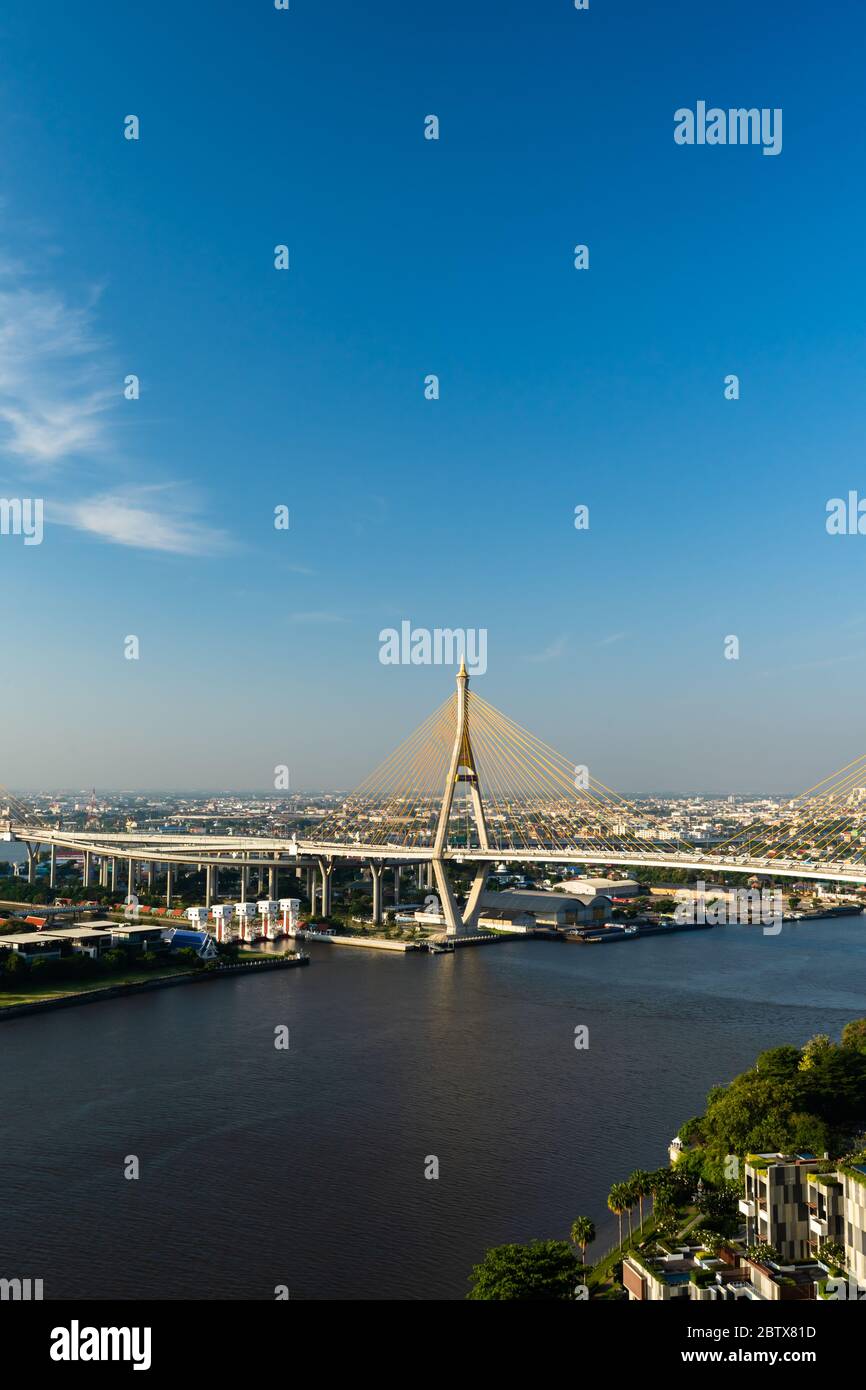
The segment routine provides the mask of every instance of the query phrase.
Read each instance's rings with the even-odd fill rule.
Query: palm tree
[[[642,1233],[644,1215],[643,1210],[643,1201],[650,1193],[651,1174],[644,1170],[634,1170],[629,1179],[629,1184],[639,1203],[640,1219],[640,1229]]]
[[[637,1195],[632,1187],[630,1179],[621,1184],[623,1190],[629,1230],[629,1242],[631,1243],[633,1238],[632,1217],[632,1212],[637,1199]]]
[[[596,1240],[596,1227],[590,1218],[586,1216],[580,1216],[574,1222],[571,1229],[571,1240],[576,1245],[580,1244],[582,1251],[582,1263],[586,1265],[586,1248]]]
[[[619,1246],[623,1245],[622,1228],[622,1217],[627,1205],[626,1191],[625,1184],[617,1183],[612,1186],[607,1201],[608,1209],[618,1216],[619,1226]]]

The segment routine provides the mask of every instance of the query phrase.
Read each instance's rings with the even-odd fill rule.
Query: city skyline
[[[387,627],[470,628],[488,634],[484,696],[620,790],[798,791],[860,753],[864,623],[857,604],[862,538],[827,534],[827,503],[858,488],[863,430],[859,184],[849,176],[864,138],[850,111],[862,17],[845,16],[851,42],[817,28],[806,5],[786,6],[784,30],[739,6],[715,17],[626,5],[617,12],[496,6],[497,24],[472,23],[450,2],[422,38],[397,4],[384,6],[393,43],[346,4],[325,14],[209,7],[205,37],[197,14],[126,16],[99,2],[85,30],[59,5],[36,42],[26,4],[13,0],[0,23],[10,71],[0,102],[8,165],[0,234],[4,318],[0,378],[4,494],[45,497],[44,543],[2,537],[0,575],[19,600],[16,652],[22,677],[7,681],[2,715],[10,736],[0,776],[8,786],[266,788],[281,763],[296,786],[352,788],[449,690],[450,668],[382,665],[380,635]],[[682,148],[674,140],[676,110],[703,101],[785,110],[784,147],[770,160],[753,148]],[[589,246],[590,270],[573,269],[575,244]],[[289,246],[290,270],[274,270],[274,246]],[[123,138],[129,112],[141,120],[139,141]],[[740,376],[740,400],[725,400],[724,379]],[[129,373],[141,380],[140,400],[123,399]],[[423,138],[429,112],[441,121],[439,141]],[[424,399],[428,374],[440,377],[440,400]],[[574,529],[577,505],[590,507],[589,530]],[[277,506],[289,508],[289,530],[273,529]],[[729,634],[740,639],[739,660],[723,656]],[[127,636],[140,639],[139,659],[124,658]]]

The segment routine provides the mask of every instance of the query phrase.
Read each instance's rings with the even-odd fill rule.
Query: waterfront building
[[[56,936],[42,932],[31,931],[0,935],[0,949],[9,949],[31,960],[38,958],[49,959],[60,958],[62,951],[62,943]]]
[[[600,894],[613,898],[626,898],[638,896],[641,890],[639,882],[632,879],[616,879],[605,877],[581,877],[577,878],[567,878],[556,884],[556,888],[561,889],[568,893],[582,896]]]
[[[847,1271],[866,1288],[866,1164],[859,1163],[840,1171],[842,1194],[842,1229]]]
[[[650,1257],[642,1252],[630,1252],[623,1261],[623,1283],[630,1301],[815,1301],[821,1286],[828,1278],[828,1267],[816,1260],[778,1264],[751,1259],[732,1245],[723,1247],[717,1256],[711,1256],[698,1245],[683,1245]]]
[[[561,927],[604,923],[610,919],[612,910],[611,900],[608,896],[591,892],[587,894],[536,892],[513,889],[482,892],[480,903],[482,915],[497,918],[500,924],[509,919],[524,924],[529,918],[538,926]]]
[[[154,944],[162,942],[165,929],[162,925],[155,925],[136,923],[115,923],[106,924],[111,926],[112,945],[117,946],[128,946],[135,949],[146,950],[150,949]]]
[[[74,954],[84,954],[94,959],[113,945],[111,933],[107,930],[88,926],[70,926],[63,928],[47,928],[42,931],[41,936],[56,938],[61,944],[68,945]]]
[[[738,1208],[746,1218],[746,1243],[766,1242],[772,1246],[784,1260],[799,1260],[807,1258],[810,1252],[808,1175],[827,1165],[827,1158],[819,1159],[815,1154],[806,1153],[793,1156],[778,1154],[748,1155],[745,1162],[745,1191]]]

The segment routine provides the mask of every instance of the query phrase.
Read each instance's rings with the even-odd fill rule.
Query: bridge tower
[[[474,929],[477,920],[481,898],[492,860],[477,863],[475,876],[463,913],[459,910],[448,876],[444,854],[447,845],[449,824],[456,788],[461,782],[468,786],[480,848],[486,851],[490,848],[487,825],[471,739],[468,692],[470,679],[463,659],[456,677],[457,691],[455,735],[438,818],[431,863],[449,936]]]

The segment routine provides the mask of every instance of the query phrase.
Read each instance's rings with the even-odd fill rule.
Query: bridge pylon
[[[470,682],[464,659],[456,676],[457,691],[455,735],[439,812],[431,862],[448,935],[455,935],[472,930],[476,923],[491,861],[476,862],[476,872],[463,913],[458,907],[448,875],[444,854],[448,841],[449,823],[457,786],[462,783],[468,787],[479,844],[482,850],[490,850],[489,838],[479,779],[471,739],[468,693]]]

